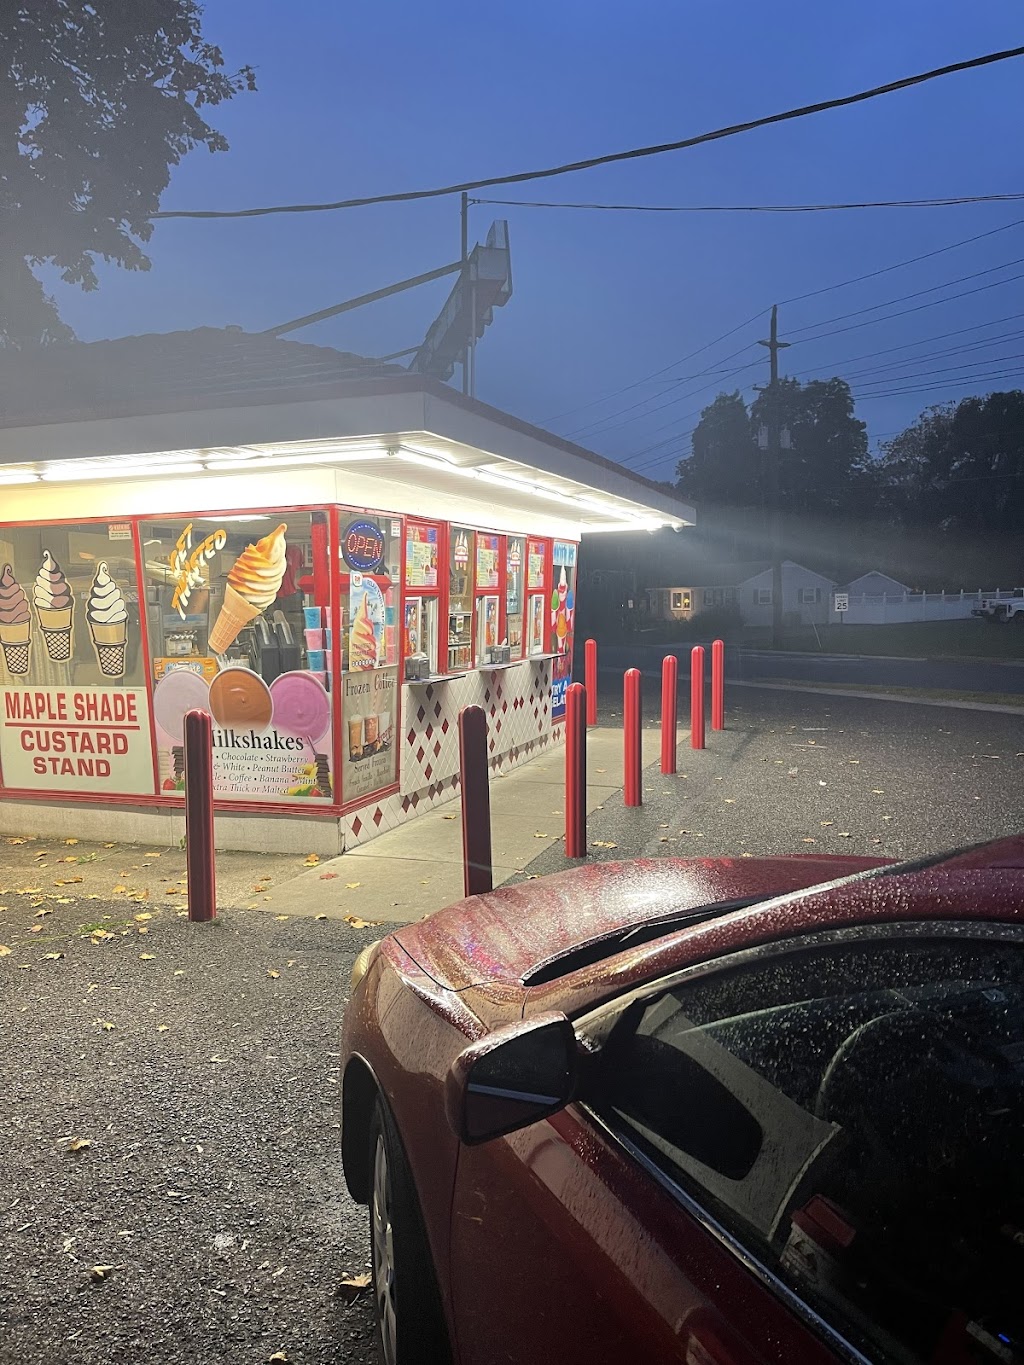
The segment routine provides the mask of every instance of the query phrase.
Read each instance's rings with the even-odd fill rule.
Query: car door
[[[872,937],[853,931],[766,947],[679,974],[576,1022],[593,1056],[580,1101],[553,1119],[460,1154],[452,1221],[451,1279],[459,1356],[463,1364],[552,1360],[567,1365],[684,1361],[689,1365],[813,1365],[853,1359],[936,1365],[986,1365],[1024,1360],[1024,1327],[1017,1289],[1024,1273],[1024,998],[1019,931],[958,925],[955,935],[939,926],[917,926]]]

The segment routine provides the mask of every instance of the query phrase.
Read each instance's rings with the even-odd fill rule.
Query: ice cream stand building
[[[502,772],[557,743],[571,666],[580,537],[693,523],[693,510],[661,487],[564,440],[461,395],[438,381],[327,349],[224,328],[202,331],[60,347],[31,363],[13,356],[0,373],[0,832],[72,833],[176,842],[183,830],[183,721],[189,709],[206,709],[213,716],[217,836],[220,847],[336,854],[458,794],[458,712],[470,703],[486,709],[491,768]]]

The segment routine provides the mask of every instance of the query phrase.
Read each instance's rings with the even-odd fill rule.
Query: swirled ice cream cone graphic
[[[0,572],[0,641],[7,670],[13,675],[25,675],[29,671],[31,648],[31,617],[28,599],[24,590],[16,581],[11,564],[7,563]]]
[[[286,524],[282,524],[265,537],[250,545],[239,555],[228,575],[224,601],[217,619],[210,633],[209,646],[213,653],[223,655],[235,640],[243,627],[273,604],[280,590],[286,567]]]
[[[74,598],[64,573],[48,549],[44,549],[43,560],[33,585],[33,600],[48,656],[53,662],[67,662],[71,657],[71,646]]]
[[[107,563],[101,561],[97,566],[87,605],[87,621],[93,646],[101,672],[106,677],[122,677],[125,672],[128,612],[123,594],[109,574]]]
[[[364,592],[351,627],[350,644],[350,666],[352,670],[372,669],[376,667],[378,659],[378,637],[374,627],[369,608],[369,594]]]

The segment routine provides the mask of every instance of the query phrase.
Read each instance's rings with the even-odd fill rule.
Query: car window
[[[819,1314],[873,1359],[957,1365],[1024,1359],[1024,948],[991,942],[914,944],[909,941],[792,953],[673,989],[626,1009],[605,1042],[593,1105],[640,1153],[698,1201]]]

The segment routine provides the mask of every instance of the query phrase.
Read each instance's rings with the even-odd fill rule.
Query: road
[[[819,655],[783,652],[740,650],[727,653],[727,673],[740,680],[790,680],[811,683],[817,682],[854,687],[861,685],[1024,695],[1024,663],[998,662],[971,659],[955,660],[910,659],[843,655]]]

